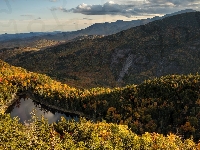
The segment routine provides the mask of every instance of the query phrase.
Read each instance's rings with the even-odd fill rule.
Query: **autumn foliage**
[[[54,146],[61,146],[65,147],[65,140],[70,143],[72,147],[95,148],[103,149],[106,145],[106,149],[149,149],[146,147],[169,149],[187,149],[191,148],[195,149],[197,145],[191,140],[186,140],[182,141],[181,137],[185,139],[192,137],[197,142],[200,138],[200,125],[199,121],[200,117],[200,75],[170,75],[146,81],[138,85],[131,85],[120,88],[117,87],[112,89],[108,88],[77,89],[53,80],[48,76],[31,72],[21,68],[12,66],[0,60],[0,105],[1,113],[4,113],[7,107],[14,98],[16,94],[23,92],[28,92],[41,103],[62,109],[80,112],[86,117],[95,122],[104,120],[108,123],[94,123],[88,122],[72,123],[68,123],[64,120],[53,126],[48,125],[44,122],[34,127],[34,131],[31,130],[30,137],[35,136],[35,141],[36,147],[42,143],[54,142]],[[25,130],[30,130],[5,115],[1,115],[1,121],[11,125],[10,127],[3,127],[4,123],[0,125],[0,131],[5,136],[0,138],[5,142],[8,138],[17,136],[27,140],[23,132]],[[47,137],[43,135],[47,131],[52,134]],[[19,129],[13,129],[12,124],[16,123],[15,127]],[[6,128],[7,132],[3,132],[2,128]],[[41,139],[36,139],[41,133]],[[16,147],[23,143],[19,142]]]

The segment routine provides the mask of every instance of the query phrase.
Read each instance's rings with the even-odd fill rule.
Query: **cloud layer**
[[[134,15],[143,15],[162,14],[171,13],[177,11],[185,9],[193,9],[197,10],[200,6],[200,1],[198,0],[145,0],[141,1],[123,0],[125,1],[116,0],[117,3],[116,3],[112,1],[107,2],[102,5],[91,5],[83,3],[74,8],[68,9],[60,7],[58,8],[53,8],[51,9],[52,11],[59,10],[66,12],[80,13],[86,15],[122,15],[128,17],[130,17]]]

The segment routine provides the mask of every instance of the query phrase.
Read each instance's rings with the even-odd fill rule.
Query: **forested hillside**
[[[56,45],[43,50],[35,51],[29,51],[11,55],[7,54],[5,60],[0,60],[0,149],[78,149],[185,149],[200,149],[200,121],[200,76],[198,73],[200,70],[200,12],[192,12],[172,16],[108,36],[92,39],[86,38]],[[19,123],[17,118],[12,119],[6,112],[7,108],[15,101],[20,93],[29,93],[40,103],[49,107],[53,106],[59,110],[77,114],[83,117],[79,122],[71,121],[66,121],[63,117],[59,123],[48,124],[45,119],[39,120],[33,111],[32,123],[26,125]],[[13,64],[20,67],[12,66]]]
[[[146,79],[151,79],[165,75],[172,74],[184,74],[186,75],[190,73],[194,74],[200,71],[200,49],[199,51],[200,43],[200,12],[190,12],[167,17],[161,20],[154,21],[147,24],[125,30],[115,34],[95,39],[86,39],[78,41],[74,41],[56,46],[48,48],[42,51],[32,52],[26,52],[4,59],[7,62],[13,65],[20,66],[32,71],[40,73],[44,73],[52,77],[57,80],[67,83],[69,85],[76,87],[88,88],[95,87],[114,87],[118,85],[124,86],[128,84],[138,84],[142,82]]]
[[[200,139],[199,123],[200,103],[200,75],[170,75],[152,80],[148,80],[138,85],[132,85],[121,88],[103,88],[81,89],[77,89],[53,80],[49,77],[45,75],[29,72],[24,69],[11,66],[1,60],[0,67],[1,67],[0,80],[0,85],[1,91],[0,104],[1,112],[3,113],[13,96],[11,95],[27,91],[33,93],[34,96],[38,98],[40,102],[46,105],[53,105],[60,108],[76,112],[80,112],[89,119],[95,121],[102,121],[102,119],[109,123],[114,123],[128,126],[132,132],[139,134],[143,134],[146,132],[154,132],[166,135],[170,133],[174,133],[181,135],[185,138],[189,138],[191,134],[196,141]]]
[[[63,119],[57,124],[49,125],[44,119],[40,120],[33,116],[33,121],[29,126],[25,126],[21,124],[19,124],[17,119],[12,119],[7,115],[0,114],[0,141],[1,139],[0,146],[1,149],[49,149],[60,150],[91,149],[105,149],[110,150],[117,149],[121,150],[132,149],[138,150],[145,149],[143,150],[152,149],[171,149],[169,150],[182,149],[187,150],[196,149],[198,150],[200,148],[200,144],[195,144],[191,139],[183,140],[179,137],[173,134],[169,134],[168,136],[163,136],[162,134],[152,133],[146,133],[140,136],[130,131],[127,126],[123,125],[110,124],[101,122],[97,123],[92,123],[83,119],[79,123],[73,122],[69,122]]]

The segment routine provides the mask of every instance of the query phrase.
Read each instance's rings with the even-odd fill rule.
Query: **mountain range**
[[[114,27],[109,29],[109,22],[101,25],[107,26],[106,30],[96,25],[89,27],[84,30],[74,32],[74,36],[69,39],[67,34],[58,32],[52,35],[41,35],[44,33],[33,33],[38,36],[30,37],[28,34],[22,38],[0,41],[0,133],[1,137],[0,149],[42,149],[46,148],[51,149],[93,149],[194,149],[200,149],[200,75],[196,72],[200,72],[200,12],[194,11],[190,12],[186,11],[180,13],[166,16],[161,19],[159,19],[125,29],[121,25],[119,33]],[[13,102],[20,108],[20,99],[22,96],[24,101],[30,98],[39,104],[40,109],[44,110],[43,105],[51,109],[57,109],[53,112],[68,112],[82,116],[87,118],[80,118],[78,122],[74,121],[68,121],[63,118],[59,121],[52,124],[48,124],[48,120],[43,117],[40,120],[34,109],[32,113],[32,119],[24,122],[24,124],[19,122],[21,116],[12,118],[8,110],[13,107]],[[97,30],[108,31],[105,35],[98,35]],[[44,114],[47,114],[46,108]]]
[[[3,60],[15,66],[20,66],[32,71],[46,74],[69,85],[81,88],[87,88],[99,86],[106,86],[111,87],[129,84],[136,84],[140,83],[146,79],[150,79],[169,74],[186,74],[200,72],[200,48],[200,12],[186,12],[187,13],[182,12],[173,15],[169,15],[151,22],[124,30],[117,33],[102,37],[94,38],[84,38],[80,40],[74,40],[58,44],[39,51],[28,51],[15,54],[7,57]],[[88,30],[92,28],[89,26]]]
[[[109,35],[114,34],[123,30],[130,29],[128,28],[139,26],[153,21],[158,20],[171,16],[187,12],[195,12],[195,10],[189,9],[185,9],[187,10],[183,10],[169,14],[167,14],[161,17],[157,16],[153,17],[154,18],[140,19],[136,20],[128,21],[119,20],[115,22],[96,23],[84,29],[79,30],[75,31],[67,32],[56,31],[52,32],[35,32],[25,33],[9,34],[5,33],[0,35],[0,41],[3,42],[12,40],[19,40],[30,39],[34,40],[35,38],[37,39],[58,40],[58,41],[65,40],[65,41],[70,40],[79,36],[86,35]]]

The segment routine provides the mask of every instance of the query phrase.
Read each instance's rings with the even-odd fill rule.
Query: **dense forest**
[[[198,145],[197,141],[200,139],[200,124],[199,120],[200,116],[200,75],[169,75],[151,80],[147,80],[138,85],[130,85],[119,88],[103,88],[81,89],[74,88],[56,81],[45,75],[31,72],[19,67],[12,66],[0,60],[0,109],[1,113],[0,136],[0,148],[15,149],[27,147],[35,147],[42,150],[45,147],[51,149],[72,149],[76,148],[89,149],[147,149],[149,148],[156,149],[160,148],[165,149],[195,149]],[[17,94],[23,92],[30,92],[44,104],[57,106],[59,108],[83,113],[83,116],[92,121],[87,121],[83,119],[79,122],[69,122],[64,119],[57,123],[49,124],[43,119],[39,121],[33,112],[33,122],[28,126],[18,123],[17,119],[11,119],[8,114],[4,114],[7,108],[12,102]],[[185,140],[189,138],[193,138],[190,140]]]
[[[140,84],[145,80],[168,75],[169,74],[182,74],[186,75],[192,73],[200,72],[200,50],[200,12],[192,12],[172,16],[143,25],[135,27],[107,36],[99,38],[78,40],[60,44],[41,50],[20,51],[12,50],[0,50],[0,58],[6,62],[15,66],[19,66],[34,72],[45,74],[56,80],[74,87],[80,88],[107,87],[111,87],[113,88],[120,85],[125,86],[128,84]]]

